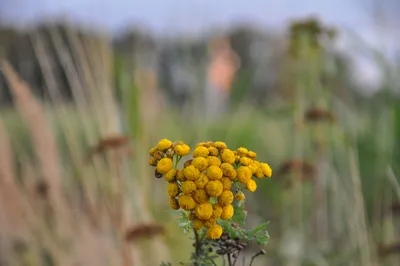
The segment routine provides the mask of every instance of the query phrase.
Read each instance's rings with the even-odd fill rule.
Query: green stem
[[[200,254],[200,242],[201,244],[197,230],[193,229],[195,237],[195,248],[196,260],[197,260]]]

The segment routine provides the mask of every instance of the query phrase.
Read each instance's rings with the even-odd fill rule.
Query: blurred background
[[[399,265],[400,257],[400,41],[400,2],[393,0],[316,1],[206,0],[96,1],[0,0],[0,265],[52,266],[57,265],[160,265],[161,261],[170,261],[173,266],[188,259],[192,249],[190,240],[177,225],[175,214],[169,210],[165,182],[155,179],[153,170],[148,164],[148,150],[162,138],[181,140],[192,146],[201,141],[224,141],[233,149],[243,146],[257,152],[260,161],[267,161],[273,168],[273,179],[260,180],[256,193],[247,196],[248,227],[269,221],[270,242],[264,248],[267,253],[252,265],[363,265]],[[258,248],[250,246],[245,253],[252,254]]]

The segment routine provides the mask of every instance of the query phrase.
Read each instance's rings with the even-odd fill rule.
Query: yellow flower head
[[[184,168],[183,173],[186,179],[192,181],[197,179],[200,175],[200,171],[192,165],[189,166]]]
[[[250,192],[254,192],[256,190],[257,186],[256,182],[252,179],[248,180],[248,181],[246,185],[246,187]]]
[[[165,151],[166,157],[170,158],[174,158],[173,157],[175,153],[173,149],[172,148],[168,148],[170,149],[167,149],[166,153]]]
[[[217,203],[216,203],[212,205],[213,207],[213,213],[212,217],[216,218],[220,218],[220,217],[222,213],[222,207]]]
[[[255,159],[257,155],[255,152],[251,151],[250,150],[247,154],[248,157],[252,159]]]
[[[221,181],[222,181],[224,191],[225,190],[230,190],[232,186],[232,182],[230,178],[226,177],[223,177]]]
[[[243,192],[242,191],[238,191],[235,195],[235,199],[239,201],[243,201],[245,198],[245,196]]]
[[[207,156],[208,165],[211,166],[211,165],[220,166],[221,164],[221,162],[219,158],[215,156]]]
[[[189,194],[196,190],[197,187],[196,186],[195,182],[191,181],[185,181],[181,183],[183,184],[182,185],[181,188],[183,193],[185,194]]]
[[[163,139],[159,141],[157,145],[157,149],[160,151],[164,151],[171,147],[172,146],[172,142],[170,140],[166,139]]]
[[[157,160],[155,157],[151,156],[148,161],[149,165],[154,166],[156,166],[158,161]]]
[[[223,232],[222,227],[220,225],[216,224],[214,225],[208,229],[206,233],[207,237],[214,240],[220,238]]]
[[[189,154],[190,152],[190,147],[188,145],[184,144],[179,144],[181,145],[176,145],[174,149],[176,154],[180,156],[185,156]]]
[[[200,142],[195,146],[197,147],[201,146],[205,147],[206,146],[206,142]]]
[[[199,230],[203,228],[204,224],[204,221],[203,221],[199,219],[195,219],[194,221],[193,219],[193,227],[195,230]]]
[[[264,175],[267,177],[271,177],[272,175],[272,170],[270,166],[266,163],[261,163],[261,165],[260,166],[262,170]]]
[[[244,148],[245,147],[241,147],[237,149],[237,151],[238,155],[243,156],[247,156],[248,152],[248,149]]]
[[[218,197],[223,191],[223,186],[221,182],[217,180],[215,181],[209,181],[206,185],[206,190],[207,194],[211,197]]]
[[[222,207],[222,211],[221,216],[220,218],[223,220],[227,220],[231,218],[233,216],[234,212],[234,210],[232,205],[229,205]]]
[[[193,156],[194,158],[199,157],[207,157],[209,153],[209,151],[207,147],[201,146],[199,146],[195,148],[193,152]]]
[[[237,178],[239,182],[243,184],[247,184],[247,182],[252,176],[252,172],[249,167],[245,166],[240,166],[237,170]]]
[[[190,195],[184,194],[180,194],[178,198],[178,202],[180,207],[185,210],[191,210],[195,209],[196,205],[196,203],[194,199]]]
[[[247,166],[251,164],[252,163],[252,159],[251,159],[247,157],[241,157],[239,161],[240,161],[241,165],[243,165]]]
[[[219,154],[219,152],[217,148],[213,146],[212,146],[208,148],[209,152],[209,155],[214,156],[218,156]]]
[[[218,141],[214,143],[214,145],[218,150],[222,150],[227,148],[227,146],[224,142]]]
[[[211,180],[216,180],[221,178],[223,174],[222,170],[217,166],[213,165],[211,165],[211,166],[207,168],[207,173],[206,171],[207,177]]]
[[[157,164],[156,168],[157,172],[162,173],[160,174],[165,174],[173,168],[173,163],[171,159],[169,158],[162,158]]]
[[[208,141],[205,143],[205,147],[210,148],[208,147],[213,147],[214,146],[214,142],[210,141]]]
[[[232,151],[228,149],[224,149],[222,150],[220,155],[223,162],[233,164],[235,161],[235,156],[233,152],[234,151]]]
[[[209,198],[209,197],[205,190],[203,189],[198,189],[194,191],[193,196],[193,197],[197,203],[204,203],[208,202]]]
[[[193,158],[192,165],[194,166],[198,169],[200,170],[198,171],[203,171],[207,169],[208,165],[208,160],[206,158],[202,157],[198,157],[194,159]]]
[[[202,173],[201,173],[198,179],[195,180],[196,185],[198,189],[204,189],[206,185],[209,181],[209,180],[206,174]]]
[[[261,167],[259,167],[256,172],[255,176],[258,178],[263,178],[264,176],[264,174]]]
[[[223,175],[231,179],[232,180],[236,177],[237,173],[233,166],[231,164],[227,163],[222,163],[220,167],[222,169]]]
[[[177,173],[177,170],[175,169],[171,169],[171,170],[167,172],[164,176],[165,180],[170,182],[175,180],[175,177]]]
[[[230,205],[233,201],[234,197],[233,193],[230,190],[226,190],[222,192],[222,193],[218,198],[218,203],[222,206]]]
[[[182,169],[178,170],[177,169],[176,178],[177,180],[182,182],[186,180],[186,179],[185,177]]]
[[[174,197],[170,197],[169,202],[169,206],[170,204],[171,209],[176,210],[178,210],[180,208],[178,202],[178,200]]]
[[[209,228],[215,225],[217,220],[215,219],[217,218],[212,217],[211,218],[205,221],[204,224],[205,227]]]
[[[252,172],[252,174],[256,174],[257,171],[260,165],[261,164],[257,161],[254,161],[252,162],[248,165],[250,169]]]
[[[170,197],[176,197],[179,193],[179,189],[178,184],[174,182],[170,182],[169,184],[168,182],[168,193]]]
[[[164,153],[160,151],[157,150],[153,155],[153,157],[157,159],[158,160],[162,160],[160,159],[164,158]]]
[[[158,147],[154,147],[149,150],[149,155],[152,156],[155,154],[158,149],[156,148]]]
[[[211,204],[209,203],[204,203],[197,205],[197,206],[195,210],[196,217],[203,220],[207,220],[210,219],[213,213],[213,209]]]

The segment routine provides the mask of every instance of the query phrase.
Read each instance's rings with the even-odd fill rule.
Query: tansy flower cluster
[[[234,151],[228,148],[224,142],[202,142],[197,144],[192,153],[193,158],[186,161],[182,170],[177,168],[179,160],[191,152],[191,148],[183,142],[174,142],[164,139],[149,151],[150,156],[149,164],[156,167],[156,176],[163,177],[168,183],[168,191],[170,207],[174,210],[182,209],[188,212],[193,228],[199,230],[206,226],[206,236],[211,239],[219,239],[223,232],[222,227],[217,224],[218,219],[227,220],[232,218],[234,211],[232,204],[234,200],[241,201],[245,199],[244,189],[254,193],[257,187],[255,180],[272,176],[272,171],[269,165],[256,160],[256,153],[242,147]]]

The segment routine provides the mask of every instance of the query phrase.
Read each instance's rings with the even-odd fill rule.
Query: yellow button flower
[[[160,174],[165,174],[173,168],[173,163],[171,159],[169,158],[162,158],[157,164],[156,168],[157,172],[162,173]]]
[[[203,220],[207,220],[210,219],[213,213],[213,209],[211,204],[209,203],[202,203],[197,206],[195,210],[196,217]]]
[[[244,148],[245,147],[241,147],[237,149],[237,151],[238,155],[243,156],[247,156],[248,152],[248,149]]]
[[[245,196],[243,192],[242,191],[238,191],[235,195],[235,199],[239,201],[243,201],[245,198]]]
[[[235,156],[233,152],[234,151],[232,151],[228,149],[224,149],[222,150],[220,155],[223,162],[233,164],[235,161]]]
[[[188,194],[189,194],[196,190],[197,187],[196,186],[195,182],[191,181],[184,181],[182,184],[181,188],[183,193]]]
[[[230,205],[233,202],[234,196],[232,192],[228,190],[226,190],[222,192],[222,193],[218,198],[218,203],[222,206]]]
[[[200,170],[198,171],[203,171],[207,169],[208,165],[208,160],[206,158],[202,157],[198,157],[194,159],[193,158],[192,165],[198,169]]]
[[[195,148],[193,152],[193,156],[194,158],[201,157],[207,157],[209,153],[209,151],[207,147],[201,146],[199,146]]]
[[[220,167],[221,168],[223,172],[223,176],[225,176],[231,179],[232,181],[236,176],[237,175],[236,171],[232,165],[228,163],[222,163]]]
[[[154,157],[158,160],[162,160],[160,159],[164,158],[164,153],[160,151],[157,150],[154,154],[153,157]]]
[[[188,145],[184,144],[179,144],[181,145],[176,145],[174,149],[176,154],[180,156],[185,156],[189,154],[190,152],[190,147]]]
[[[170,140],[166,139],[163,139],[159,141],[157,145],[157,149],[160,151],[164,151],[171,147],[172,146],[172,142]]]
[[[177,175],[177,170],[175,169],[171,169],[171,170],[167,172],[164,176],[165,180],[169,182],[174,181],[175,179],[176,173]]]
[[[206,158],[208,162],[208,165],[211,166],[211,165],[220,166],[221,164],[221,162],[219,158],[215,156],[207,156]]]
[[[252,163],[252,159],[251,159],[247,157],[241,157],[239,161],[240,161],[241,165],[243,165],[247,166],[251,164]]]
[[[232,186],[232,182],[230,178],[227,177],[223,177],[221,180],[221,181],[223,185],[223,189],[226,190],[230,190]]]
[[[257,155],[255,152],[251,151],[250,150],[247,154],[248,157],[252,159],[255,159]]]
[[[223,232],[222,227],[219,225],[216,224],[214,225],[208,229],[206,233],[207,237],[214,240],[220,238]]]
[[[192,181],[197,179],[200,175],[200,171],[192,165],[189,166],[184,168],[183,172],[186,179]]]
[[[227,205],[222,208],[221,218],[222,220],[226,220],[230,219],[233,215],[234,214],[234,210],[232,205]]]
[[[204,224],[204,221],[203,221],[199,219],[195,219],[194,221],[193,219],[193,227],[195,230],[199,230],[203,228]]]
[[[171,209],[176,210],[178,210],[180,208],[178,202],[178,200],[174,197],[170,197],[169,202],[169,206],[170,204]]]
[[[272,170],[270,166],[266,163],[261,163],[261,165],[260,166],[262,170],[264,175],[267,177],[271,177],[272,175]]]
[[[264,176],[264,174],[261,167],[259,167],[256,172],[255,176],[258,178],[263,178]]]
[[[170,182],[169,184],[168,182],[168,193],[170,197],[176,197],[179,193],[179,189],[178,184],[174,182]]]
[[[237,170],[237,178],[240,183],[247,184],[247,181],[251,178],[252,174],[252,172],[249,167],[245,166],[240,166]]]
[[[250,181],[249,179],[246,185],[246,187],[250,192],[254,192],[256,190],[257,186],[256,182],[254,180],[250,179]]]
[[[209,198],[209,196],[204,189],[198,189],[194,191],[193,196],[193,197],[197,203],[204,203],[208,202]]]
[[[248,165],[250,169],[251,170],[253,175],[256,174],[257,171],[260,165],[261,164],[257,161],[254,161]]]
[[[195,209],[196,205],[196,203],[194,199],[190,195],[184,194],[180,194],[178,198],[178,202],[180,207],[185,210],[191,210]]]
[[[209,155],[214,156],[218,156],[219,154],[219,152],[217,148],[213,146],[212,146],[208,148],[209,152]]]
[[[152,156],[158,151],[157,147],[154,147],[149,150],[149,155]]]
[[[206,185],[206,190],[207,194],[211,197],[218,197],[223,191],[223,186],[221,182],[217,180],[215,181],[209,181]]]
[[[207,173],[206,171],[207,177],[211,180],[216,180],[222,178],[223,174],[223,173],[220,167],[213,165],[211,165],[211,166],[207,168]]]
[[[149,165],[154,166],[158,165],[157,164],[157,159],[155,157],[151,156],[148,161]]]
[[[212,205],[213,207],[213,213],[212,217],[216,218],[220,218],[220,217],[222,213],[222,207],[217,203],[216,203]]]
[[[178,170],[177,169],[176,178],[177,180],[182,182],[186,180],[186,179],[185,177],[182,169]]]
[[[195,180],[196,185],[198,189],[204,189],[206,185],[209,181],[208,177],[205,175],[207,174],[201,173],[198,179]]]
[[[209,228],[215,225],[217,220],[215,219],[217,218],[212,217],[211,218],[207,220],[204,222],[204,226]]]
[[[218,150],[222,150],[227,148],[227,146],[224,142],[218,141],[214,143],[214,145]]]

